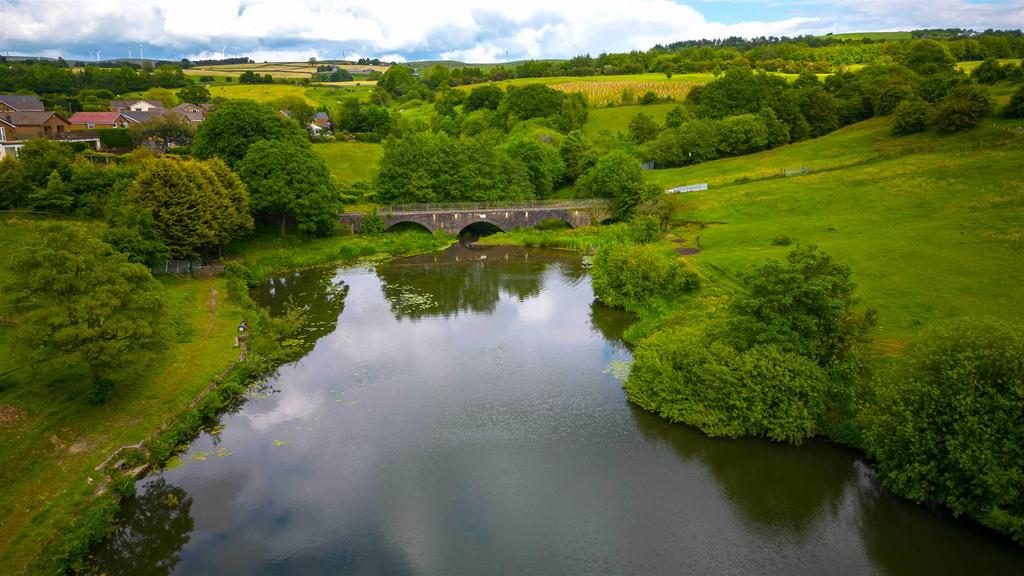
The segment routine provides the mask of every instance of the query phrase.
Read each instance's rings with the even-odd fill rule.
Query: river
[[[885,574],[1024,574],[1024,548],[944,513],[909,504],[882,491],[860,454],[819,440],[795,447],[754,439],[710,439],[689,427],[670,424],[627,403],[619,378],[630,355],[621,337],[631,317],[596,303],[580,259],[564,252],[506,247],[472,248],[457,245],[447,251],[367,266],[283,274],[256,290],[255,298],[278,314],[290,303],[306,307],[311,322],[293,344],[309,352],[285,367],[210,433],[203,433],[173,467],[141,482],[122,513],[126,525],[97,555],[102,572],[110,575],[391,574]]]

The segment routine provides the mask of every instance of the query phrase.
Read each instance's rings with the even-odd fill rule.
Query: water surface
[[[444,252],[367,267],[289,273],[273,279],[257,291],[257,298],[277,314],[289,305],[305,306],[312,321],[298,342],[310,351],[299,361],[286,367],[215,432],[196,439],[178,466],[144,482],[126,510],[127,525],[100,554],[106,574],[874,574],[1024,574],[1024,549],[981,529],[884,494],[858,454],[818,440],[797,448],[756,440],[713,440],[687,427],[667,423],[628,404],[614,372],[630,356],[620,337],[631,318],[597,303],[579,259],[565,253],[504,247],[474,249],[458,246]]]

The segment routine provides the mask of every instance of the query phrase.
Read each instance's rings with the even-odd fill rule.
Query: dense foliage
[[[286,233],[288,220],[294,219],[302,231],[320,235],[328,235],[333,231],[335,218],[339,211],[338,194],[324,160],[311,150],[308,144],[284,140],[267,140],[254,143],[237,166],[238,174],[249,187],[251,208],[254,214],[278,219],[282,236]]]
[[[868,415],[867,450],[877,459],[880,478],[893,492],[919,502],[940,502],[957,514],[966,514],[1024,543],[1024,334],[1019,327],[1000,322],[965,319],[933,328],[921,334],[903,353],[893,368],[878,379],[877,399]]]
[[[253,224],[249,209],[249,194],[237,176],[218,158],[203,162],[162,158],[148,161],[127,191],[126,200],[135,207],[152,215],[154,228],[172,258],[193,259],[204,255],[211,249],[222,245],[247,233]]]
[[[191,149],[194,156],[202,160],[216,155],[232,167],[246,155],[250,145],[256,142],[269,140],[282,141],[308,142],[308,138],[304,130],[294,121],[282,115],[271,107],[246,100],[232,100],[218,106],[201,125],[194,137]]]
[[[596,296],[608,305],[637,311],[659,299],[671,299],[698,288],[700,283],[699,277],[672,252],[659,245],[626,243],[603,246],[594,255],[591,274],[593,288]]]
[[[39,237],[27,242],[13,262],[14,282],[8,289],[13,293],[20,316],[16,326],[18,351],[24,362],[57,361],[80,361],[88,366],[94,390],[93,401],[104,401],[115,381],[128,379],[134,370],[144,369],[157,353],[167,347],[169,336],[166,327],[166,311],[161,288],[146,268],[129,262],[127,257],[86,233],[81,227],[69,224],[51,224],[41,228]]]

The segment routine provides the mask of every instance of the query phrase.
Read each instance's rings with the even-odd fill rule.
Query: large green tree
[[[577,183],[581,192],[586,195],[611,199],[611,206],[614,217],[618,219],[627,219],[639,205],[656,196],[659,192],[658,187],[648,184],[645,180],[640,162],[636,158],[621,150],[613,150],[599,159],[593,168],[581,177]]]
[[[200,126],[193,140],[192,153],[196,158],[203,159],[215,156],[219,157],[232,167],[245,156],[250,145],[256,142],[273,140],[300,143],[308,143],[308,137],[304,129],[296,122],[282,115],[271,107],[246,100],[230,100],[218,106]]]
[[[254,214],[278,219],[282,236],[286,234],[288,219],[294,219],[302,231],[320,235],[331,234],[339,208],[339,195],[324,160],[306,145],[285,141],[261,141],[251,146],[248,153],[237,165],[239,175],[249,188],[250,196],[249,203]]]
[[[16,328],[17,351],[25,362],[49,360],[80,361],[88,366],[96,401],[104,400],[113,383],[126,377],[132,370],[144,368],[170,341],[166,321],[167,316],[162,289],[145,267],[135,264],[103,242],[91,236],[80,226],[64,223],[43,225],[38,238],[28,241],[14,258],[12,269],[15,280],[10,287],[18,313]]]
[[[178,93],[178,98],[183,102],[187,102],[196,105],[204,104],[211,100],[210,92],[203,85],[192,85],[181,89]]]
[[[248,197],[237,177],[229,174],[229,169],[219,160],[200,162],[163,158],[149,161],[126,192],[128,201],[151,214],[155,228],[171,257],[189,259],[199,257],[213,248],[221,246],[252,229],[252,220],[248,207]]]

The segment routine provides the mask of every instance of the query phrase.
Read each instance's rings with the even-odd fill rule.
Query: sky
[[[1024,0],[626,0],[443,0],[439,1],[353,0],[0,0],[0,53],[88,60],[144,56],[172,60],[249,56],[257,61],[297,61],[368,57],[391,61],[450,59],[471,62],[497,62],[536,58],[566,58],[581,54],[649,49],[656,44],[691,39],[904,30],[925,28],[1016,29],[1024,28]]]

